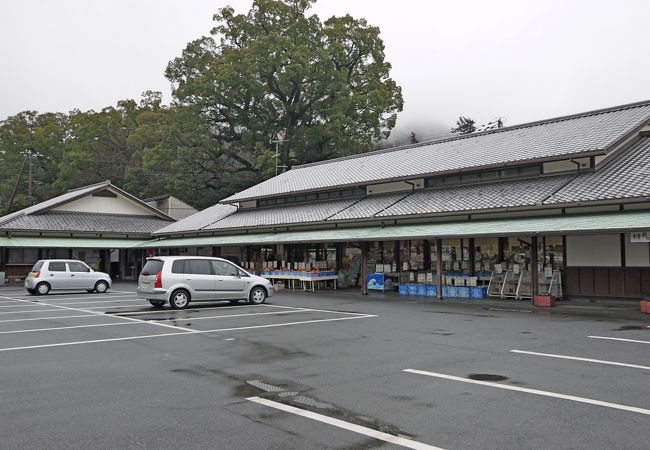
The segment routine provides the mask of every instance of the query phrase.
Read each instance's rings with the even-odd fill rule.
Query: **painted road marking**
[[[289,311],[257,313],[238,314],[232,315],[226,315],[199,317],[192,318],[190,319],[178,317],[168,317],[160,319],[152,319],[141,322],[126,322],[99,324],[57,327],[33,329],[6,331],[0,331],[0,334],[22,333],[36,331],[44,331],[68,329],[91,327],[96,327],[116,325],[126,325],[142,323],[147,323],[165,321],[190,320],[216,319],[234,317],[269,315],[287,314],[294,313],[311,312],[307,309],[300,309],[302,310]],[[99,317],[95,314],[88,314],[86,315],[51,317],[54,318],[65,318],[88,317]],[[14,319],[13,321],[44,320],[46,319]],[[112,317],[112,315],[106,315],[103,317]],[[8,322],[6,321],[0,321],[1,322]]]
[[[412,369],[405,369],[404,372],[417,374],[467,383],[474,384],[527,393],[537,395],[562,399],[583,403],[595,405],[647,415],[650,415],[650,410],[641,408],[613,403],[574,396],[539,390],[519,387],[491,382],[474,380],[466,378],[443,374]]]
[[[80,314],[76,315],[57,316],[43,317],[30,318],[12,319],[6,319],[0,320],[0,323],[15,322],[36,321],[40,320],[61,319],[73,318],[84,317],[98,317],[97,314]],[[107,317],[111,317],[108,314]]]
[[[626,342],[639,343],[646,344],[650,344],[650,341],[640,340],[621,338],[610,337],[600,336],[588,336],[589,338],[596,339],[609,340]]]
[[[148,315],[174,312],[174,310],[168,310],[150,309],[146,311],[138,311],[109,314],[105,312],[101,315],[97,311],[92,311],[92,314],[84,314],[61,316],[50,316],[14,319],[0,319],[0,323],[11,322],[34,321],[39,320],[62,319],[81,317],[98,317],[102,316],[111,317],[109,316],[121,317],[128,314],[128,316],[141,315]],[[252,305],[230,306],[207,307],[203,308],[190,308],[183,310],[177,312],[222,310],[231,309],[254,308],[262,306],[271,306],[263,304],[264,305]],[[60,309],[54,309],[50,310],[39,310],[33,312],[49,312],[60,311]],[[179,317],[173,317],[169,319],[179,319]],[[31,311],[20,311],[23,312],[28,313]],[[299,310],[303,308],[295,308]],[[351,314],[349,313],[341,313],[344,314]]]
[[[36,332],[51,331],[60,330],[81,328],[98,327],[110,326],[123,325],[132,325],[139,324],[136,322],[115,322],[117,323],[94,324],[81,325],[71,326],[55,327],[34,329],[28,329],[8,331],[0,331],[0,334],[11,334],[32,332]]]
[[[521,354],[526,354],[536,356],[540,356],[571,360],[581,361],[602,364],[610,365],[633,368],[641,369],[646,370],[650,370],[650,366],[646,366],[631,364],[623,363],[611,361],[601,360],[586,358],[570,356],[554,354],[541,353],[519,350],[510,350],[510,352]]]
[[[231,331],[289,326],[306,324],[350,320],[377,317],[376,315],[363,315],[355,317],[346,317],[327,319],[323,319],[285,323],[263,325],[225,328],[209,330],[197,330],[181,331],[174,333],[170,333],[138,336],[81,341],[76,341],[60,343],[36,345],[20,347],[0,348],[0,352],[53,347],[60,347],[85,344],[107,342],[146,339],[160,337],[204,334]],[[185,329],[180,327],[168,326],[171,328],[183,330]],[[156,324],[153,322],[147,321],[142,323],[147,323]]]
[[[389,434],[373,429],[351,423],[313,412],[301,409],[281,403],[258,397],[249,397],[247,400],[269,407],[324,423],[373,438],[408,448],[422,450],[443,450],[439,447],[436,447],[401,437]]]
[[[161,323],[146,321],[139,319],[130,317],[120,316],[113,316],[126,320],[141,323],[147,323],[158,326],[176,329],[193,332],[194,331],[183,327]],[[91,314],[95,314],[101,316],[105,315],[101,312],[92,311],[89,309],[84,309],[68,307],[69,306],[45,304],[48,306],[54,306],[59,310],[63,309],[65,310]],[[29,303],[29,300],[16,299],[17,301]]]

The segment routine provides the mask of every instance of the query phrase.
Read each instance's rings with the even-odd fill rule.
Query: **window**
[[[238,268],[231,264],[227,262],[223,261],[212,261],[212,265],[214,269],[214,274],[222,276],[239,276],[240,272]]]
[[[189,265],[188,273],[194,274],[209,275],[213,274],[212,268],[210,260],[189,260],[186,264],[186,268],[187,270]]]
[[[44,262],[45,261],[40,260],[32,267],[31,271],[33,272],[37,272],[40,271],[42,266],[43,266]]]
[[[146,262],[146,263],[142,270],[141,274],[144,275],[154,275],[161,271],[162,271],[163,265],[163,261],[155,259],[151,259]]]
[[[48,266],[49,271],[58,272],[66,272],[66,264],[63,262],[50,262]]]
[[[196,259],[190,259],[186,260],[177,260],[173,262],[172,267],[172,273],[185,274],[192,274],[209,275],[213,274],[212,268],[210,260]]]
[[[173,261],[172,268],[171,272],[174,273],[181,274],[186,273],[185,267],[186,261],[186,260],[175,260],[177,261]],[[146,265],[144,269],[147,269]],[[162,263],[160,267],[162,268]],[[156,272],[151,272],[154,273]]]
[[[80,262],[69,262],[68,264],[70,272],[77,272],[86,273],[90,272],[90,269],[84,264]]]

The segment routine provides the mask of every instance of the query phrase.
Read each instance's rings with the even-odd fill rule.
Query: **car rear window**
[[[161,271],[163,267],[164,263],[162,260],[151,259],[146,262],[143,268],[141,274],[144,275],[154,275]]]
[[[32,272],[36,272],[40,271],[44,263],[44,261],[40,260],[35,263],[31,270]]]

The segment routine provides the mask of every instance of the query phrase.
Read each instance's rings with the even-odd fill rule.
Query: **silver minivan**
[[[82,261],[75,260],[49,259],[37,261],[26,278],[24,284],[24,286],[28,292],[33,295],[46,295],[52,290],[85,290],[89,292],[105,293],[111,286],[112,282],[110,276],[106,273],[95,271]]]
[[[247,300],[253,304],[261,304],[274,294],[273,286],[269,280],[249,273],[243,269],[229,261],[221,258],[193,256],[159,256],[148,258],[139,277],[137,292],[138,298],[146,299],[155,307],[161,308],[167,303],[174,309],[185,309],[191,301],[204,301],[227,300],[234,304],[242,300]]]

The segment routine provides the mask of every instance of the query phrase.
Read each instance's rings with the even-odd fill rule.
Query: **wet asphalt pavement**
[[[565,304],[552,310],[537,309],[520,302],[435,302],[395,297],[363,297],[342,291],[317,293],[281,292],[261,306],[206,303],[185,311],[155,310],[133,294],[136,285],[123,283],[106,294],[66,293],[33,298],[17,287],[0,287],[0,447],[4,449],[174,448],[211,449],[344,449],[411,448],[477,449],[647,449],[650,425],[650,315],[639,314],[633,304]]]

